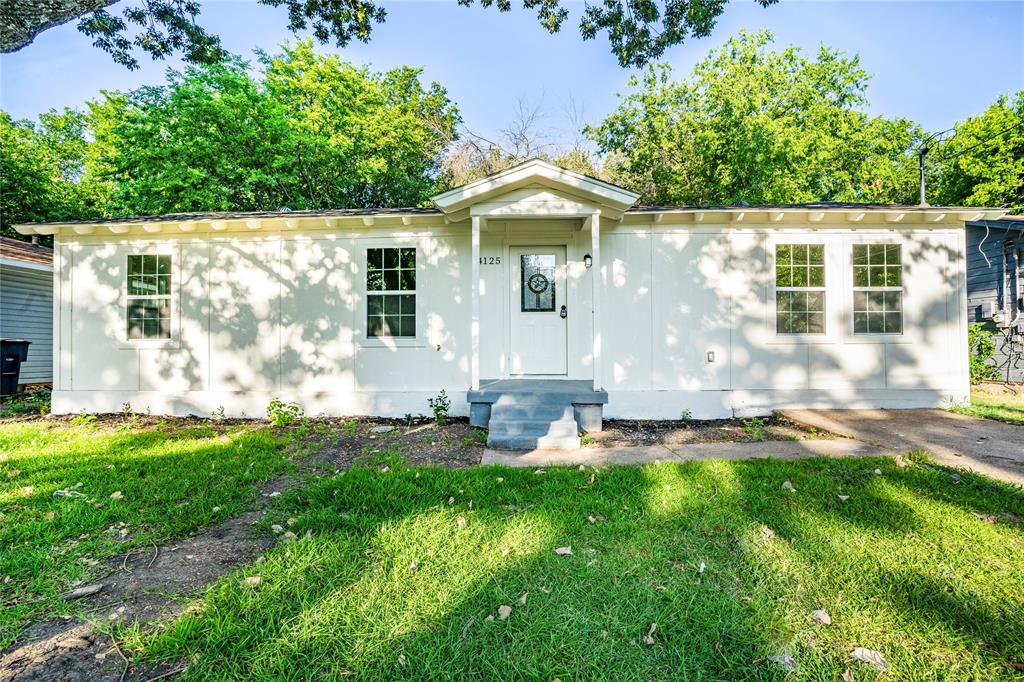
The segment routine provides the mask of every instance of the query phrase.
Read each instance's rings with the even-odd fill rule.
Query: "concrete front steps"
[[[467,397],[470,404],[470,418],[472,425],[488,427],[488,447],[515,450],[552,449],[572,450],[580,447],[579,431],[600,431],[603,405],[607,402],[607,392],[594,390],[591,382],[563,380],[493,380],[481,383],[481,390],[469,392]]]

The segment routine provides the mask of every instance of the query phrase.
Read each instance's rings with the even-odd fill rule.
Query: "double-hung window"
[[[155,339],[170,339],[172,335],[172,306],[171,297],[172,275],[172,255],[127,255],[127,299],[126,303],[127,339],[132,340]]]
[[[777,244],[775,248],[776,308],[776,333],[781,334],[825,334],[826,302],[825,279],[825,257],[823,244]]]
[[[366,323],[366,334],[368,338],[416,338],[416,249],[411,247],[395,248],[367,248],[366,290],[367,294]]]
[[[853,313],[855,334],[901,334],[903,329],[902,294],[903,296],[901,246],[897,244],[854,244],[852,255],[853,279]]]

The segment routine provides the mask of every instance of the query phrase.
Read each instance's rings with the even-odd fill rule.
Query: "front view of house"
[[[527,394],[555,386],[577,406],[576,419],[598,429],[600,416],[640,418],[711,418],[765,413],[783,407],[920,407],[968,397],[963,221],[998,218],[1002,211],[829,204],[780,206],[642,207],[630,191],[538,160],[434,197],[435,208],[184,215],[16,226],[22,234],[55,234],[54,412],[135,410],[174,414],[262,416],[271,397],[300,403],[307,414],[400,416],[427,412],[427,400],[444,389],[453,400],[453,411],[484,423],[503,392]]]

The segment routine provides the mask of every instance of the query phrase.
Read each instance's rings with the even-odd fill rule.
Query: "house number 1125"
[[[501,264],[501,256],[492,256],[490,257],[480,257],[478,262],[482,265],[496,265]]]

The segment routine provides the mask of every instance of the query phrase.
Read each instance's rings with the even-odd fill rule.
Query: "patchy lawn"
[[[798,668],[787,679],[836,680],[848,669],[856,681],[878,677],[871,664],[850,660],[855,646],[878,652],[889,669],[883,679],[998,680],[1017,678],[1024,672],[1024,502],[1018,488],[918,461],[902,469],[891,459],[845,459],[718,461],[601,469],[408,468],[385,451],[371,467],[355,468],[282,495],[265,521],[295,532],[300,539],[276,547],[262,560],[217,583],[177,621],[150,633],[122,629],[121,638],[142,661],[188,662],[187,679],[616,679],[784,679],[786,671],[768,657],[790,657]],[[832,624],[815,624],[811,612],[826,610]]]
[[[0,423],[0,649],[12,643],[31,620],[76,612],[77,602],[65,602],[60,595],[112,570],[109,559],[135,548],[148,553],[150,547],[188,535],[203,526],[239,515],[256,495],[257,483],[289,468],[280,440],[262,425],[222,425],[206,422],[153,422],[144,427],[139,419],[108,419],[102,422],[90,417],[76,417],[69,420],[38,420]]]
[[[964,415],[1001,421],[1013,424],[1024,425],[1024,387],[1018,386],[1014,388],[1008,387],[1001,384],[984,384],[972,387],[970,405],[953,405],[949,411]]]

